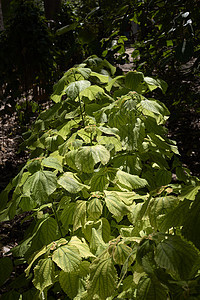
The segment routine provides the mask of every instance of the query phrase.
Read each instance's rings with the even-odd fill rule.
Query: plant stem
[[[85,127],[85,123],[82,109],[80,96],[78,93],[79,107],[80,105],[80,111],[83,123],[84,128]]]
[[[55,207],[53,203],[53,200],[52,203],[52,209],[55,217],[56,223],[57,221],[58,228],[62,238],[63,237],[64,237],[63,233],[62,232],[61,226],[60,226],[57,214]]]

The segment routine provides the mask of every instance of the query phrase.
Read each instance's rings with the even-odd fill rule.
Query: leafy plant
[[[116,69],[108,61],[92,56],[67,71],[54,87],[54,91],[51,97],[54,103],[50,108],[40,114],[32,129],[24,135],[25,140],[21,147],[30,149],[31,156],[24,167],[1,194],[1,221],[9,220],[21,213],[30,212],[25,218],[31,220],[23,241],[11,250],[15,263],[25,264],[26,270],[20,285],[18,278],[10,284],[12,290],[3,297],[14,297],[46,299],[64,297],[72,299],[160,299],[191,299],[199,296],[199,237],[198,228],[193,220],[198,220],[200,187],[199,180],[190,176],[188,171],[182,167],[178,157],[176,143],[168,138],[165,125],[169,112],[162,102],[144,96],[158,87],[164,94],[168,85],[162,80],[144,76],[141,72],[132,71],[126,74],[114,77]],[[7,279],[3,275],[1,283]],[[7,264],[4,258],[3,264]]]

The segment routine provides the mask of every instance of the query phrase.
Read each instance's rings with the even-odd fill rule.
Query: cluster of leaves
[[[136,58],[137,68],[148,74],[152,74],[154,72],[170,83],[179,80],[179,86],[178,91],[174,91],[171,83],[170,88],[171,94],[177,94],[177,98],[173,100],[179,102],[188,89],[188,86],[181,83],[182,78],[181,69],[186,63],[190,61],[187,71],[191,79],[194,74],[199,73],[199,57],[200,52],[199,45],[199,35],[198,16],[199,14],[198,1],[187,0],[183,1],[178,0],[174,2],[156,0],[158,1],[136,1],[137,3],[134,7],[133,19],[140,27],[137,37],[137,41],[134,45],[135,50],[132,56]],[[192,103],[194,103],[195,99],[192,99]]]
[[[147,99],[144,95],[158,88],[165,92],[167,87],[164,81],[144,76],[141,72],[132,71],[124,75],[114,77],[116,69],[106,61],[94,56],[67,71],[54,87],[54,91],[51,97],[55,104],[40,114],[31,131],[27,132],[22,146],[30,149],[31,157],[23,168],[1,194],[1,221],[9,220],[19,214],[26,212],[24,220],[29,220],[30,224],[23,241],[11,250],[14,259],[14,265],[28,265],[24,273],[10,283],[9,292],[5,294],[3,299],[30,299],[34,297],[41,299],[61,298],[66,294],[71,299],[169,299],[198,299],[200,262],[199,258],[200,236],[198,231],[199,217],[200,184],[198,179],[190,176],[188,170],[183,169],[177,156],[178,152],[175,142],[167,138],[167,132],[164,125],[170,113],[163,103],[151,98]],[[0,262],[6,272],[1,272],[1,284],[11,275],[13,263],[9,257],[4,257]]]

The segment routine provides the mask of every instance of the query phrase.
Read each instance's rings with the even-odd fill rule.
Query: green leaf
[[[139,72],[132,71],[128,72],[125,78],[125,83],[126,87],[127,87],[132,90],[135,91],[139,92],[140,93],[142,89],[142,83],[144,80],[144,76],[142,72]]]
[[[92,228],[92,231],[90,243],[90,247],[91,251],[95,252],[96,254],[97,255],[103,251],[107,248],[107,246],[102,237],[102,232],[101,227],[96,230],[95,228]]]
[[[130,211],[128,206],[124,204],[124,203],[121,199],[119,195],[118,196],[115,192],[109,191],[104,191],[105,195],[105,202],[107,207],[109,211],[113,214],[117,221],[120,221],[123,217],[125,215],[129,213]]]
[[[50,157],[52,156],[45,158],[42,160],[42,165],[49,168],[52,168],[61,172],[63,172],[63,170],[62,166],[60,162],[56,157]]]
[[[143,277],[139,280],[138,287],[136,297],[137,300],[155,300],[153,299],[160,300],[164,300],[168,299],[166,290],[164,286],[158,281],[147,277]]]
[[[88,292],[89,296],[93,299],[94,299],[96,294],[97,295],[101,298],[99,299],[105,300],[105,299],[113,294],[116,288],[117,284],[117,272],[115,268],[111,259],[107,258],[102,260],[98,259],[97,259],[92,263],[91,268],[90,281],[89,279]]]
[[[40,226],[36,236],[33,241],[36,242],[37,245],[40,245],[41,248],[43,245],[47,245],[54,240],[56,240],[59,238],[58,231],[58,225],[55,219],[51,217],[48,217],[47,219],[42,222],[41,226]],[[32,246],[33,248],[33,245]]]
[[[197,251],[192,244],[184,240],[179,236],[167,236],[169,237],[159,243],[156,248],[155,259],[156,263],[162,268],[164,268],[173,275],[176,279],[180,279],[187,280],[190,273],[192,269],[193,264],[195,263],[199,256]]]
[[[68,231],[69,227],[69,225],[72,225],[73,223],[74,216],[74,212],[76,207],[76,203],[72,202],[65,206],[62,212],[61,217],[61,221],[66,231]]]
[[[1,287],[4,283],[10,276],[13,270],[13,266],[12,261],[9,257],[2,257],[0,260],[0,285]]]
[[[172,173],[169,171],[165,169],[161,169],[157,171],[156,174],[156,183],[158,187],[160,187],[166,185],[170,183],[172,179]]]
[[[60,185],[66,190],[70,193],[74,193],[73,194],[80,192],[82,189],[87,188],[87,186],[81,183],[75,175],[71,172],[66,172],[59,178],[58,183]]]
[[[75,161],[77,168],[81,171],[87,173],[92,173],[94,169],[95,164],[99,163],[100,161],[103,165],[107,164],[110,159],[110,153],[104,146],[100,145],[97,145],[93,146],[86,146],[82,147],[79,149],[78,150]]]
[[[108,83],[109,81],[109,76],[104,75],[93,71],[90,73],[91,78],[92,77],[97,77],[101,83]]]
[[[160,223],[162,224],[163,217],[177,206],[178,202],[178,201],[177,197],[171,196],[164,196],[166,197],[161,197],[153,198],[150,203],[149,208],[149,217],[151,225],[156,229],[160,229]]]
[[[87,202],[85,201],[79,200],[76,202],[77,204],[76,208],[74,212],[73,227],[73,231],[75,231],[79,228],[83,226],[86,222],[86,204]]]
[[[88,200],[87,211],[87,212],[89,216],[92,220],[99,219],[102,213],[103,207],[101,200],[102,199],[96,198],[91,198],[89,202]]]
[[[45,288],[47,288],[52,285],[55,281],[55,274],[54,265],[51,259],[51,258],[40,259],[34,270],[34,276],[33,283],[36,288],[41,292],[44,291]]]
[[[76,236],[72,236],[72,237],[69,243],[67,244],[70,246],[75,246],[78,250],[80,254],[81,257],[84,258],[95,257],[90,251],[89,247],[84,238],[81,239]]]
[[[142,188],[146,186],[147,185],[147,181],[145,179],[141,178],[140,177],[136,175],[132,175],[127,173],[120,170],[117,173],[117,177],[120,184],[125,187],[129,189],[129,190]]]
[[[59,268],[66,272],[72,272],[77,270],[81,261],[81,257],[78,250],[75,246],[64,245],[55,250],[52,256],[52,260],[56,263]]]
[[[168,86],[166,82],[162,80],[156,79],[149,77],[144,77],[144,81],[145,81],[150,91],[152,91],[157,88],[160,88],[164,94],[166,91]]]
[[[98,93],[104,93],[104,90],[100,87],[96,85],[91,85],[93,86],[90,86],[81,92],[80,95],[82,98],[85,97],[89,99],[91,101],[95,100]]]
[[[115,247],[114,245],[113,254],[113,258],[116,263],[120,265],[123,265],[128,259],[128,265],[131,265],[133,262],[135,258],[134,254],[133,256],[133,252],[132,248],[131,248],[125,244],[121,243],[118,243]]]
[[[107,149],[111,149],[111,151],[114,145],[114,147],[116,152],[121,151],[122,149],[122,145],[119,138],[111,136],[97,136],[97,140],[98,144],[100,144],[105,145]]]
[[[90,183],[91,187],[91,191],[99,191],[101,192],[108,187],[109,183],[108,174],[107,169],[103,169],[105,168],[102,169],[101,168],[99,172],[95,172],[91,179]]]
[[[200,189],[200,186],[195,186],[189,185],[191,186],[186,186],[183,188],[179,197],[181,199],[188,199],[194,201]]]
[[[26,269],[25,270],[26,276],[29,276],[30,270],[34,262],[41,256],[46,253],[47,249],[45,245],[43,248],[36,253]]]
[[[28,196],[31,195],[31,197],[39,203],[43,203],[47,201],[48,199],[49,194],[50,195],[56,190],[57,186],[57,180],[56,176],[53,172],[49,171],[39,171],[34,174],[28,178],[23,186],[23,190],[24,194]]]
[[[165,106],[164,108],[158,101],[154,100],[151,100],[145,99],[141,101],[140,104],[142,107],[143,108],[156,114],[163,115],[169,114],[169,113]]]
[[[91,85],[90,81],[84,80],[78,80],[80,81],[71,82],[65,90],[66,95],[71,99],[74,100],[77,98],[80,93],[81,92],[87,88]]]
[[[109,93],[110,92],[113,86],[117,85],[119,88],[119,85],[117,81],[121,79],[123,79],[126,77],[123,75],[119,75],[121,76],[116,76],[116,77],[109,81],[106,87],[106,89]]]
[[[79,284],[79,277],[78,273],[74,271],[75,272],[65,272],[62,270],[59,274],[59,282],[62,289],[68,296],[70,299],[74,299],[76,296],[78,292]]]

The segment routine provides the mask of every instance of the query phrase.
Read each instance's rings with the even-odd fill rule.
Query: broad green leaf
[[[91,77],[97,77],[100,81],[102,83],[108,83],[109,81],[109,76],[103,75],[99,73],[92,71],[90,74]]]
[[[47,245],[54,240],[56,240],[59,238],[58,229],[58,225],[55,219],[51,217],[49,217],[44,221],[38,230],[37,234],[33,241],[35,241],[40,247],[44,245]]]
[[[164,94],[166,91],[168,86],[166,82],[162,80],[156,79],[149,77],[144,77],[144,81],[145,81],[150,91],[152,91],[157,88],[160,88]]]
[[[40,170],[41,168],[41,159],[35,159],[31,161],[28,161],[26,165],[29,172],[32,174]],[[23,174],[22,178],[24,177],[24,175],[27,173],[23,173]],[[21,181],[22,184],[23,180],[23,179]]]
[[[64,245],[55,250],[52,256],[52,260],[56,263],[58,267],[60,267],[63,271],[68,272],[72,272],[77,270],[81,261],[81,257],[78,250],[75,246]]]
[[[133,175],[140,175],[142,170],[142,163],[141,161],[139,152],[137,152],[133,154],[122,154],[118,156],[114,157],[113,162],[113,167],[118,168],[122,169],[121,170]]]
[[[68,80],[67,82],[67,77],[65,74],[54,86],[54,91],[52,95],[51,94],[51,99],[56,103],[60,102],[62,97],[65,93],[64,94],[64,89],[67,84]]]
[[[84,258],[95,257],[90,251],[89,247],[84,238],[81,239],[76,236],[72,236],[72,237],[69,243],[68,244],[69,246],[73,246],[77,247],[78,251],[79,249],[80,256]]]
[[[76,203],[72,202],[70,203],[64,207],[64,208],[61,215],[61,221],[66,231],[68,231],[69,227],[69,225],[72,225],[73,223],[74,216],[74,212],[76,207]]]
[[[79,276],[77,272],[76,271],[72,272],[65,272],[62,270],[59,274],[59,282],[62,289],[68,296],[70,299],[74,299],[78,292],[79,284]]]
[[[182,189],[181,194],[179,197],[181,199],[188,199],[194,201],[196,196],[198,193],[200,189],[200,186],[195,186],[189,185],[191,186],[186,186]]]
[[[166,269],[170,273],[177,279],[187,280],[190,273],[193,265],[196,261],[199,255],[197,251],[192,244],[184,240],[179,236],[170,236],[159,243],[156,248],[155,259],[156,263],[162,268]]]
[[[63,144],[64,142],[64,140],[62,136],[61,136],[56,132],[57,133],[53,132],[52,131],[52,135],[45,138],[45,146],[47,149],[48,150],[52,152],[57,151],[59,146]]]
[[[157,280],[149,278],[150,277],[142,277],[139,281],[137,290],[136,299],[139,300],[167,300],[168,298],[168,294],[165,287]]]
[[[78,80],[80,81],[71,82],[67,87],[65,90],[66,95],[71,99],[74,100],[77,98],[80,93],[81,92],[87,88],[91,85],[90,81],[84,80]]]
[[[133,249],[132,249],[128,246],[127,245],[122,243],[118,243],[115,247],[114,245],[113,254],[113,258],[116,264],[123,265],[127,260],[128,265],[131,265],[133,262],[135,258],[134,254],[133,253]]]
[[[96,198],[91,198],[88,202],[87,208],[87,212],[90,218],[92,218],[93,220],[97,219],[96,220],[100,218],[101,215],[103,210],[103,206],[100,198],[98,198],[94,197]]]
[[[104,90],[100,87],[96,85],[91,85],[93,86],[90,86],[81,92],[80,95],[81,97],[85,97],[89,99],[90,101],[94,101],[96,99],[96,95],[99,93],[104,93]]]
[[[96,228],[92,228],[92,231],[90,243],[90,247],[91,251],[92,251],[97,255],[102,252],[107,248],[107,244],[104,241],[102,237],[102,232],[101,228],[95,229]]]
[[[86,222],[86,206],[87,202],[85,201],[79,200],[76,202],[77,204],[76,208],[74,212],[73,225],[73,231],[75,231],[79,228],[83,226]]]
[[[164,232],[168,229],[172,228],[173,227],[178,227],[182,226],[187,219],[190,205],[191,204],[190,201],[186,200],[185,200],[183,201],[182,201],[173,209],[168,212],[164,217],[159,220],[159,226],[160,230]],[[195,228],[196,226],[196,220],[195,223]],[[191,219],[190,221],[189,223],[191,224]],[[195,219],[193,218],[192,218],[193,221]],[[196,237],[195,240],[197,240]],[[193,229],[192,231],[194,232]],[[188,229],[188,226],[187,227]]]
[[[158,101],[154,100],[151,100],[145,99],[141,101],[140,104],[142,107],[143,108],[156,114],[166,115],[168,111],[167,111],[166,107],[163,107]]]
[[[33,283],[36,288],[41,292],[44,291],[45,288],[47,288],[52,285],[55,281],[55,271],[54,264],[51,259],[51,258],[40,259],[34,270],[34,276]]]
[[[127,87],[132,90],[135,91],[139,92],[140,93],[142,89],[142,83],[144,80],[144,76],[142,72],[139,72],[132,71],[128,72],[125,78],[125,83],[126,87]]]
[[[13,266],[11,258],[7,257],[4,257],[0,258],[0,285],[1,287],[4,283],[10,276],[13,270]]]
[[[87,186],[81,183],[78,179],[73,173],[69,172],[66,172],[59,178],[58,183],[60,185],[66,190],[70,193],[74,193],[73,194],[80,192],[82,189],[87,188]]]
[[[123,217],[125,215],[129,213],[130,211],[128,206],[124,204],[124,203],[121,199],[119,195],[118,196],[115,192],[109,191],[104,191],[105,195],[105,202],[107,207],[109,211],[113,214],[117,221],[120,221]]]
[[[113,86],[115,85],[119,86],[117,82],[118,80],[123,79],[126,77],[123,75],[119,75],[121,76],[117,76],[108,82],[107,86],[105,87],[108,92],[110,92]]]
[[[160,222],[162,225],[162,220],[165,215],[171,211],[177,206],[178,202],[178,201],[177,197],[171,196],[164,196],[166,197],[161,197],[153,198],[150,203],[149,208],[149,214],[150,222],[153,227],[157,229],[159,228],[160,230]]]
[[[122,149],[122,145],[119,138],[111,136],[98,136],[97,139],[98,144],[99,144],[107,146],[105,147],[109,149],[112,148],[110,149],[114,148],[111,146],[114,146],[116,152],[121,151]]]
[[[73,121],[75,120],[71,120],[69,121],[59,129],[58,134],[61,136],[65,139],[67,135],[68,136],[71,132],[72,127],[73,128],[77,128],[78,126],[77,122]]]
[[[52,168],[61,172],[63,172],[62,164],[60,162],[56,157],[46,157],[48,158],[44,158],[42,161],[42,165],[49,168]]]
[[[91,73],[91,69],[89,68],[84,67],[80,65],[77,67],[76,67],[74,71],[77,73],[79,73],[85,78],[83,79],[88,79],[89,78]]]
[[[146,186],[147,185],[147,181],[145,179],[141,178],[140,177],[136,175],[132,175],[127,173],[120,170],[117,173],[117,177],[119,182],[122,186],[127,187],[129,190],[142,188]]]
[[[43,248],[36,253],[26,269],[25,270],[26,276],[29,276],[30,270],[34,262],[41,256],[46,253],[47,249],[47,248],[45,245]]]
[[[100,161],[103,165],[107,164],[110,159],[110,153],[104,146],[100,145],[96,145],[94,146],[85,146],[79,149],[77,153],[75,162],[78,169],[83,172],[88,173],[92,173],[94,169],[95,164],[99,163]]]
[[[105,259],[97,259],[92,263],[91,267],[91,271],[88,288],[88,293],[91,298],[94,299],[95,295],[98,295],[100,299],[105,300],[105,299],[113,294],[116,288],[117,284],[117,272],[115,268],[111,259],[112,258],[107,258]]]
[[[75,170],[78,170],[75,163],[75,160],[78,150],[72,150],[68,152],[65,156],[65,160],[67,165],[71,168]]]
[[[108,174],[107,169],[103,169],[105,168],[101,169],[100,170],[100,171],[94,173],[94,174],[91,179],[90,183],[91,187],[91,191],[99,191],[101,192],[108,187],[109,183]]]
[[[28,178],[23,186],[23,190],[24,194],[29,196],[29,195],[39,203],[43,203],[47,200],[49,195],[50,195],[56,190],[57,186],[57,180],[56,176],[53,172],[49,171],[38,171]]]
[[[172,179],[172,173],[169,171],[165,169],[161,169],[157,171],[156,174],[156,178],[155,178],[157,186],[160,187],[166,185],[170,183]]]

